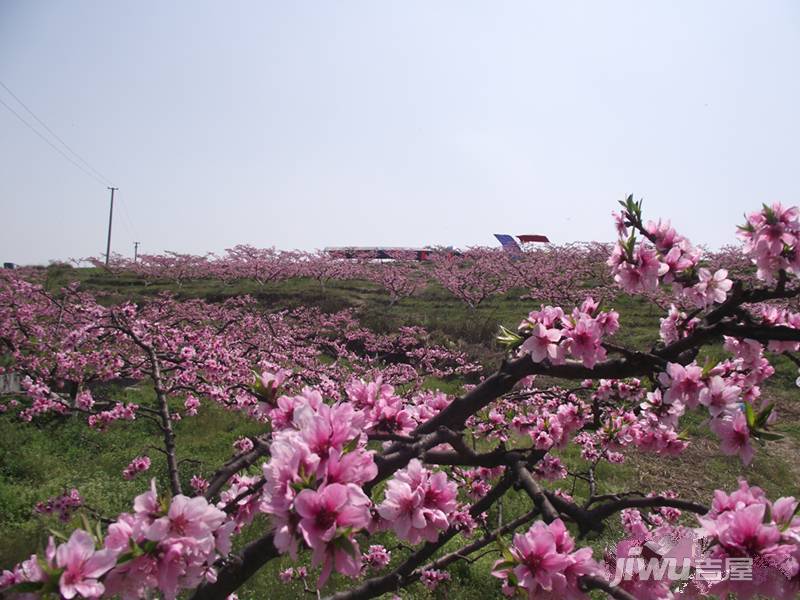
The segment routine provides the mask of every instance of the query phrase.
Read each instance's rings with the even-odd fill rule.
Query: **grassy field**
[[[91,509],[104,516],[128,510],[133,496],[143,491],[145,480],[123,481],[119,474],[133,455],[147,453],[153,460],[151,471],[165,488],[163,458],[148,448],[159,443],[157,431],[145,421],[132,426],[114,425],[105,433],[90,430],[77,419],[54,419],[34,425],[21,425],[8,416],[1,416],[0,427],[0,567],[6,567],[38,549],[50,528],[67,530],[78,522],[64,525],[54,519],[32,516],[33,503],[75,486]],[[88,290],[108,292],[107,302],[130,298],[138,301],[168,289],[182,297],[202,297],[213,301],[240,294],[253,294],[266,310],[313,304],[327,311],[355,307],[362,323],[377,331],[389,331],[406,324],[425,325],[437,339],[453,341],[490,368],[497,365],[502,354],[492,341],[500,323],[512,327],[537,304],[520,298],[519,291],[492,298],[472,311],[433,284],[418,296],[405,299],[390,307],[387,295],[372,284],[359,281],[334,281],[322,288],[317,281],[293,280],[262,287],[246,281],[231,285],[213,281],[189,282],[178,288],[168,284],[145,285],[139,279],[111,276],[96,269],[48,269],[47,285],[54,288],[76,279]],[[764,392],[776,401],[780,422],[776,429],[786,437],[758,450],[755,461],[746,470],[736,457],[723,456],[700,414],[690,414],[684,419],[693,443],[680,458],[667,459],[631,452],[624,465],[604,465],[598,474],[601,492],[676,489],[685,498],[707,503],[714,488],[733,488],[740,475],[763,487],[771,497],[800,494],[800,405],[797,401],[796,369],[783,358],[774,362],[777,371]],[[240,436],[258,433],[259,426],[205,402],[199,416],[176,424],[181,456],[198,461],[187,471],[208,474],[230,454],[231,443]],[[405,598],[500,598],[499,587],[487,568],[495,558],[487,556],[473,563],[461,562],[453,570],[453,583],[431,594],[418,583],[400,594]],[[622,328],[615,341],[643,348],[657,339],[658,309],[625,296],[613,304],[621,315]],[[299,585],[277,584],[276,572],[291,564],[288,558],[271,563],[240,591],[239,598],[296,598],[306,595]],[[503,500],[502,513],[506,520],[528,509],[530,499],[514,491]],[[147,401],[151,392],[147,387],[112,388],[108,393],[131,400]],[[590,542],[598,551],[619,537],[619,528],[615,519],[606,532]],[[460,381],[432,381],[430,385],[457,394]],[[568,464],[579,464],[578,453],[573,447],[561,454]],[[560,484],[579,497],[587,492],[580,483],[573,489],[571,479]],[[334,578],[332,588],[347,587],[350,582]],[[709,348],[711,355],[720,355],[720,348]],[[495,509],[489,519],[499,519]],[[396,550],[395,561],[404,553]]]

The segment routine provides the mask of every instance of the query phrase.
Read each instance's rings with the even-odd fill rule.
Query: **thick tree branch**
[[[274,537],[272,531],[249,544],[235,557],[219,570],[216,582],[203,584],[191,595],[191,600],[223,600],[235,591],[259,570],[264,564],[280,555],[274,545]]]
[[[538,483],[533,477],[528,469],[525,461],[518,455],[512,455],[508,463],[520,484],[532,499],[537,509],[542,515],[545,522],[550,523],[559,518],[558,513]]]

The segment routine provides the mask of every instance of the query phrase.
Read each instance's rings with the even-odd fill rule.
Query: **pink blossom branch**
[[[328,597],[324,600],[364,600],[376,597],[412,583],[419,575],[414,574],[417,568],[425,562],[460,531],[455,527],[450,527],[440,535],[436,542],[428,542],[405,560],[402,564],[387,574],[369,579],[363,582],[358,586],[348,591],[339,592]],[[512,484],[512,477],[505,476],[481,499],[472,506],[469,511],[472,516],[476,517],[487,510],[508,491]]]
[[[253,439],[254,447],[250,452],[236,456],[228,461],[214,473],[209,482],[209,485],[204,495],[208,500],[214,499],[231,477],[242,470],[256,463],[260,458],[269,454],[270,447],[266,436],[260,436]]]

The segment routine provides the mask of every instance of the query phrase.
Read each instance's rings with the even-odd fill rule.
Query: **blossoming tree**
[[[628,451],[680,456],[690,442],[679,433],[682,417],[692,411],[703,413],[724,454],[738,455],[747,465],[757,448],[778,438],[771,428],[778,415],[760,387],[773,373],[770,355],[794,356],[800,347],[800,317],[783,303],[800,295],[800,220],[797,209],[773,205],[751,214],[739,232],[756,274],[741,280],[705,261],[701,252],[666,222],[644,221],[641,204],[629,196],[616,218],[619,239],[607,261],[614,280],[627,294],[667,293],[674,303],[661,320],[660,334],[645,351],[612,342],[621,325],[618,312],[588,296],[572,307],[542,306],[522,318],[517,330],[502,329],[498,339],[508,354],[498,369],[458,398],[406,384],[397,367],[368,361],[369,369],[338,365],[331,370],[308,358],[326,345],[315,337],[302,352],[277,351],[273,341],[282,337],[254,315],[244,322],[239,312],[227,326],[226,313],[209,320],[209,306],[194,309],[194,318],[171,321],[162,311],[126,305],[104,309],[73,288],[77,302],[44,300],[25,282],[10,282],[0,316],[0,338],[16,369],[32,374],[26,386],[30,401],[12,407],[25,419],[47,411],[84,411],[97,418],[84,389],[91,379],[150,375],[161,409],[190,386],[185,414],[198,409],[199,397],[210,397],[263,423],[263,435],[242,441],[210,481],[192,478],[192,494],[184,493],[179,469],[170,467],[170,493],[152,486],[134,499],[131,509],[102,526],[77,529],[61,545],[51,539],[44,552],[8,569],[0,581],[5,593],[80,597],[174,597],[184,589],[197,599],[227,598],[267,563],[285,554],[301,564],[280,573],[281,580],[311,577],[319,595],[334,600],[355,600],[395,593],[418,581],[431,589],[448,580],[451,565],[490,550],[497,555],[492,573],[502,594],[538,598],[586,598],[593,589],[615,598],[694,598],[699,596],[795,598],[800,591],[800,520],[796,498],[771,499],[742,479],[736,491],[717,491],[707,504],[683,499],[668,491],[600,493],[598,466],[623,462]],[[665,536],[680,538],[692,532],[705,540],[688,567],[696,576],[679,581],[653,577],[641,555]],[[623,576],[585,545],[585,539],[613,518],[620,518],[628,538],[612,550]],[[498,524],[487,516],[514,487],[531,499],[526,511]],[[382,345],[360,331],[328,340],[339,351]],[[586,482],[586,494],[573,497],[551,484],[570,475]],[[704,346],[721,342],[728,357],[702,363]],[[351,587],[333,592],[326,585],[332,572],[354,579]],[[561,451],[570,444],[579,447],[581,464],[568,470]],[[260,528],[259,513],[270,522],[232,552],[232,541],[246,529]],[[699,576],[701,561],[721,561],[721,577]],[[403,545],[390,549],[373,541],[376,532],[390,532]],[[425,370],[423,355],[409,350],[405,366]],[[751,578],[735,577],[734,566],[750,560]],[[138,456],[125,471],[131,477],[148,467]],[[292,361],[315,374],[289,373]],[[143,410],[122,406],[119,418]],[[444,265],[442,277],[461,276]]]

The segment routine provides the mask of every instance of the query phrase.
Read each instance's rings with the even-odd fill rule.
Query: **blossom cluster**
[[[768,205],[764,204],[761,210],[747,215],[745,224],[739,227],[738,235],[744,240],[744,251],[757,267],[757,278],[772,284],[781,270],[787,270],[800,275],[800,244],[800,213],[796,207],[786,208],[779,203]]]
[[[387,566],[391,559],[391,552],[382,545],[378,544],[374,544],[369,546],[368,550],[362,556],[365,567],[378,570]]]
[[[420,580],[425,587],[430,591],[434,591],[440,584],[451,580],[451,576],[449,572],[436,569],[427,569],[420,574]]]
[[[69,491],[57,496],[35,503],[34,511],[39,514],[57,514],[60,520],[68,523],[74,511],[83,505],[83,500],[77,489],[74,488]]]
[[[125,404],[117,402],[112,409],[103,411],[89,416],[88,421],[89,426],[95,428],[102,430],[106,429],[112,422],[122,420],[131,421],[135,420],[137,411],[139,407],[134,403]]]
[[[612,335],[619,329],[619,314],[615,311],[598,311],[599,305],[590,296],[581,305],[568,314],[559,307],[547,306],[538,311],[531,312],[518,328],[519,333],[526,337],[520,348],[521,352],[529,355],[534,362],[541,362],[547,360],[552,364],[562,364],[568,355],[579,360],[589,368],[606,358],[606,351],[602,344],[602,337]]]
[[[216,581],[214,564],[217,558],[228,554],[234,523],[228,520],[224,512],[212,506],[202,497],[189,498],[180,494],[170,499],[158,496],[154,479],[149,490],[135,498],[133,513],[122,513],[109,527],[100,547],[91,533],[77,528],[66,542],[57,546],[52,536],[43,557],[34,556],[0,575],[0,591],[12,591],[23,583],[26,591],[39,593],[56,592],[68,600],[77,596],[89,598],[121,596],[127,598],[143,597],[150,591],[157,591],[169,600],[176,598],[180,590],[196,588],[203,580]]]
[[[751,340],[740,341],[733,338],[726,338],[725,348],[734,354],[734,358],[715,365],[702,368],[694,362],[684,366],[676,363],[669,363],[665,372],[658,377],[665,390],[662,402],[677,419],[687,409],[692,409],[700,405],[707,409],[711,418],[710,427],[720,439],[722,451],[726,454],[739,455],[745,464],[750,464],[755,453],[749,438],[755,436],[770,439],[772,435],[764,429],[775,421],[776,415],[769,403],[763,403],[758,412],[752,407],[761,394],[759,384],[774,373],[774,369],[762,355],[763,350],[760,344]]]
[[[387,484],[384,501],[376,508],[380,516],[399,538],[416,544],[423,540],[435,542],[440,532],[450,526],[449,516],[457,509],[457,485],[449,479],[443,471],[434,472],[424,467],[418,459],[411,459],[407,468],[399,471]]]
[[[466,495],[473,500],[479,499],[486,495],[490,490],[494,481],[503,474],[505,467],[500,466],[492,468],[484,467],[479,467],[471,469],[461,468],[456,468],[453,474],[456,481],[461,489],[466,491]],[[455,519],[459,511],[454,511],[452,518]]]
[[[363,566],[362,557],[355,534],[369,526],[372,520],[370,500],[360,487],[378,474],[371,451],[367,451],[364,431],[365,416],[348,402],[331,405],[325,404],[319,395],[306,389],[305,396],[307,402],[294,406],[285,428],[276,433],[271,444],[271,458],[263,467],[265,483],[259,509],[271,517],[275,531],[275,545],[281,551],[296,557],[299,543],[303,542],[312,550],[312,565],[322,567],[318,583],[321,588],[334,568],[337,572],[353,577],[360,575]]]
[[[516,534],[510,547],[504,553],[503,558],[495,563],[492,574],[502,580],[502,590],[505,596],[513,597],[519,588],[530,598],[564,598],[568,600],[586,599],[586,594],[580,589],[579,580],[581,576],[601,573],[601,566],[593,560],[591,548],[575,549],[574,541],[561,519],[557,519],[548,525],[538,520],[527,532]]]
[[[393,433],[403,435],[409,433],[419,425],[432,418],[449,405],[453,399],[442,392],[424,390],[407,399],[397,394],[394,387],[384,382],[380,375],[371,381],[360,379],[351,380],[345,387],[347,398],[353,406],[365,414],[367,432]]]
[[[660,318],[660,327],[659,331],[661,340],[666,344],[671,344],[691,334],[701,321],[695,317],[689,317],[686,312],[681,311],[673,304],[671,304],[666,317]]]
[[[649,222],[643,226],[641,218],[641,204],[634,202],[631,196],[623,204],[623,213],[613,213],[620,239],[608,260],[615,280],[624,290],[633,293],[653,290],[661,283],[670,283],[675,281],[698,264],[700,254],[686,238],[677,233],[668,221]],[[646,241],[636,244],[636,228],[641,233]]]
[[[122,472],[123,479],[127,480],[131,480],[141,473],[150,469],[151,463],[149,456],[136,456]]]
[[[749,581],[741,581],[729,576],[720,582],[708,581],[708,592],[722,597],[729,593],[742,597],[751,597],[759,595],[780,600],[795,599],[800,591],[800,517],[798,513],[798,501],[793,497],[782,497],[772,503],[761,488],[748,485],[746,481],[740,480],[738,489],[729,494],[716,490],[709,514],[698,517],[700,524],[697,533],[708,541],[710,559],[749,558],[753,560],[753,578]]]
[[[701,254],[685,237],[677,233],[668,221],[642,223],[641,206],[630,197],[623,203],[624,211],[620,214],[614,213],[620,238],[608,260],[615,282],[625,291],[631,293],[654,293],[661,284],[672,284],[675,291],[696,307],[703,308],[724,302],[733,285],[726,269],[711,269],[699,266]],[[636,232],[642,234],[642,239],[637,241]]]
[[[289,567],[280,571],[278,574],[279,579],[284,583],[288,583],[294,580],[301,580],[305,579],[308,575],[306,567],[300,567],[295,568]]]
[[[740,479],[738,488],[731,493],[715,490],[710,512],[696,517],[700,525],[693,529],[677,524],[680,513],[677,509],[662,507],[644,517],[639,510],[628,509],[621,512],[622,524],[628,536],[606,554],[608,579],[616,568],[618,575],[625,575],[617,585],[637,598],[651,598],[661,600],[704,597],[769,598],[780,600],[795,599],[800,590],[800,518],[797,514],[798,502],[794,497],[783,497],[771,503],[763,490]],[[668,559],[677,560],[682,571],[680,590],[672,590],[670,578],[655,576],[649,561]],[[736,561],[744,561],[749,568],[746,576],[734,573]],[[675,498],[675,493],[667,492],[661,496]],[[619,569],[620,559],[627,563],[624,569]]]

